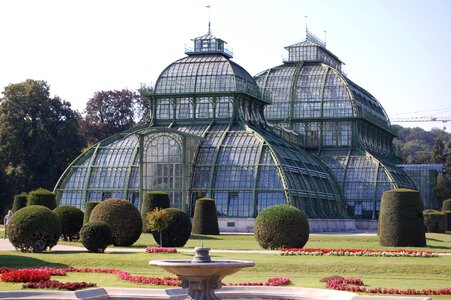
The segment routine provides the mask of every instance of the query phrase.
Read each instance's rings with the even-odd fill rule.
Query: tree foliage
[[[451,144],[451,135],[445,131],[437,128],[433,128],[429,132],[417,127],[413,128],[405,128],[395,124],[393,127],[397,133],[398,137],[393,141],[398,154],[403,158],[406,163],[443,163],[446,159],[446,145]]]
[[[93,144],[110,136],[128,129],[141,122],[148,110],[148,101],[138,93],[127,89],[119,90],[95,92],[92,98],[88,100],[85,110],[85,114],[81,123],[82,131],[89,144]]]
[[[436,187],[434,189],[435,196],[437,197],[440,206],[443,201],[447,199],[451,199],[451,155],[448,154],[451,150],[451,144],[448,144],[447,151],[448,155],[446,155],[445,167],[445,171],[446,172],[438,174]]]
[[[4,88],[3,96],[0,100],[0,153],[1,161],[0,166],[10,185],[11,193],[17,193],[32,190],[39,187],[53,189],[54,185],[65,168],[80,152],[85,143],[80,133],[78,123],[80,116],[77,112],[71,109],[70,103],[62,100],[57,96],[51,97],[49,85],[45,81],[29,79],[23,82],[8,85]]]

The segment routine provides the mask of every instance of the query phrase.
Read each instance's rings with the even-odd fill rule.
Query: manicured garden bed
[[[266,282],[268,278],[279,277],[288,277],[294,286],[325,288],[325,284],[319,280],[328,276],[339,275],[348,278],[361,278],[368,289],[378,287],[400,289],[437,289],[450,288],[451,266],[451,256],[426,257],[377,257],[355,256],[283,256],[275,254],[237,253],[211,253],[213,259],[232,259],[253,260],[257,265],[253,268],[247,268],[236,274],[226,278],[226,283],[251,282]],[[138,253],[134,252],[98,254],[74,251],[70,252],[55,251],[39,254],[12,252],[0,252],[0,265],[15,268],[25,268],[46,266],[53,267],[70,267],[113,268],[125,271],[134,276],[153,276],[162,277],[170,275],[162,270],[148,265],[148,260],[165,258],[184,259],[192,257],[192,253],[145,253],[145,246],[157,246],[150,235],[144,234],[133,248],[142,247],[142,252]],[[394,248],[378,247],[376,236],[342,236],[312,235],[305,248],[389,249],[394,250]],[[192,248],[201,244],[212,249],[229,249],[234,250],[250,249],[261,250],[251,235],[222,235],[220,236],[194,236],[184,248]],[[77,281],[94,282],[99,286],[122,287],[143,287],[143,285],[118,279],[114,274],[79,273],[67,273],[67,276],[56,279],[65,282],[73,282]],[[428,247],[417,249],[424,251],[451,252],[451,236],[440,234],[428,234]],[[21,289],[21,284],[0,282],[0,290]],[[451,296],[434,296],[434,299],[451,299]],[[148,286],[152,288],[161,288],[161,286]]]

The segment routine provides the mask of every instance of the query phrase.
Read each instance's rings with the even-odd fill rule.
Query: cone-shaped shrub
[[[144,198],[141,205],[141,217],[143,224],[143,232],[146,232],[146,217],[148,213],[152,211],[156,208],[162,209],[169,208],[170,206],[170,201],[169,196],[167,192],[159,191],[152,191],[144,193]]]
[[[83,224],[85,224],[89,222],[90,217],[91,213],[95,206],[99,204],[101,202],[85,202],[84,207],[84,215]]]
[[[14,196],[13,207],[12,206],[12,211],[15,212],[24,207],[27,205],[27,194],[24,192],[20,194]]]
[[[379,225],[380,245],[384,246],[405,247],[422,247],[426,246],[425,229],[423,215],[423,207],[419,191],[406,189],[397,189],[384,192],[381,200],[379,218]]]
[[[41,205],[46,207],[52,210],[56,208],[56,203],[55,194],[52,192],[48,190],[44,189],[37,189],[33,191],[32,191],[28,194],[27,201],[27,205]]]
[[[102,221],[106,223],[110,226],[112,232],[113,244],[116,246],[130,246],[138,240],[142,231],[142,222],[140,214],[137,208],[130,202],[126,200],[111,198],[103,201],[96,206],[94,208],[91,213],[90,221]]]
[[[64,241],[68,241],[79,240],[79,232],[83,225],[83,219],[84,215],[83,211],[78,208],[74,206],[67,205],[65,206],[59,206],[53,210],[55,214],[59,217],[61,224],[61,235]]]
[[[80,233],[80,241],[86,249],[91,252],[98,253],[103,253],[107,246],[113,244],[112,237],[112,232],[110,227],[107,223],[100,221],[93,221],[87,223],[81,228]]]
[[[168,226],[162,230],[162,239],[164,247],[183,247],[186,243],[190,237],[192,229],[192,225],[189,216],[181,210],[176,208],[167,208],[163,210],[167,215],[169,222]],[[155,230],[152,234],[156,242],[159,244],[160,236],[160,232]]]
[[[442,211],[451,211],[451,199],[446,199],[448,200],[444,200],[442,204]]]
[[[201,198],[196,200],[195,205],[194,217],[193,222],[193,228],[192,232],[196,234],[213,235],[219,235],[219,230],[218,221],[215,202],[212,198]]]
[[[261,212],[256,218],[254,228],[254,236],[261,247],[265,249],[292,248],[301,248],[305,245],[309,238],[309,225],[307,217],[300,210],[293,206],[289,205],[272,205]]]
[[[57,244],[61,231],[61,224],[57,215],[52,211],[46,207],[38,205],[32,205],[23,208],[14,213],[9,223],[8,222],[7,234],[12,245],[18,250],[25,252],[42,252],[47,249],[49,250]]]
[[[431,209],[423,210],[424,224],[427,232],[440,233],[445,233],[446,227],[446,215],[443,213],[439,211]]]

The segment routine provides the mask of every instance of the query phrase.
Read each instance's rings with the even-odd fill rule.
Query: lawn
[[[412,288],[419,289],[428,289],[451,288],[451,256],[442,256],[435,258],[401,258],[379,257],[345,257],[323,256],[282,256],[274,254],[234,253],[212,253],[213,259],[238,259],[255,261],[256,267],[244,269],[235,275],[226,278],[225,283],[249,281],[255,282],[264,281],[271,277],[289,277],[295,286],[324,288],[324,283],[318,282],[321,278],[333,275],[340,275],[346,277],[360,278],[370,287],[382,287],[404,289]],[[192,257],[192,253],[162,254],[147,254],[133,252],[96,254],[78,251],[52,251],[40,254],[13,252],[0,252],[0,266],[5,266],[17,268],[46,266],[61,267],[65,266],[115,268],[130,272],[132,275],[165,276],[170,275],[159,268],[149,266],[148,261],[152,259],[181,258],[188,259]],[[306,248],[345,248],[390,249],[385,247],[379,247],[377,236],[315,235],[311,235]],[[214,249],[247,250],[261,250],[252,235],[230,235],[206,236],[193,235],[185,247],[190,248],[202,245]],[[133,287],[144,287],[140,285],[120,280],[115,275],[80,273],[70,273],[67,277],[54,278],[63,281],[81,281],[96,282],[98,286]],[[437,234],[428,234],[428,247],[417,249],[441,252],[451,252],[451,235]],[[152,237],[144,233],[133,248],[156,244]],[[22,285],[0,282],[0,290],[20,289]],[[451,299],[451,296],[434,296],[434,299]],[[67,243],[74,245],[78,243]]]

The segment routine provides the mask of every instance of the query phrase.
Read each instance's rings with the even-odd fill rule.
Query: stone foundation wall
[[[350,232],[360,230],[377,231],[377,220],[366,220],[344,219],[309,219],[310,233],[333,232]],[[255,218],[218,218],[219,228],[221,232],[232,232],[253,233]]]

